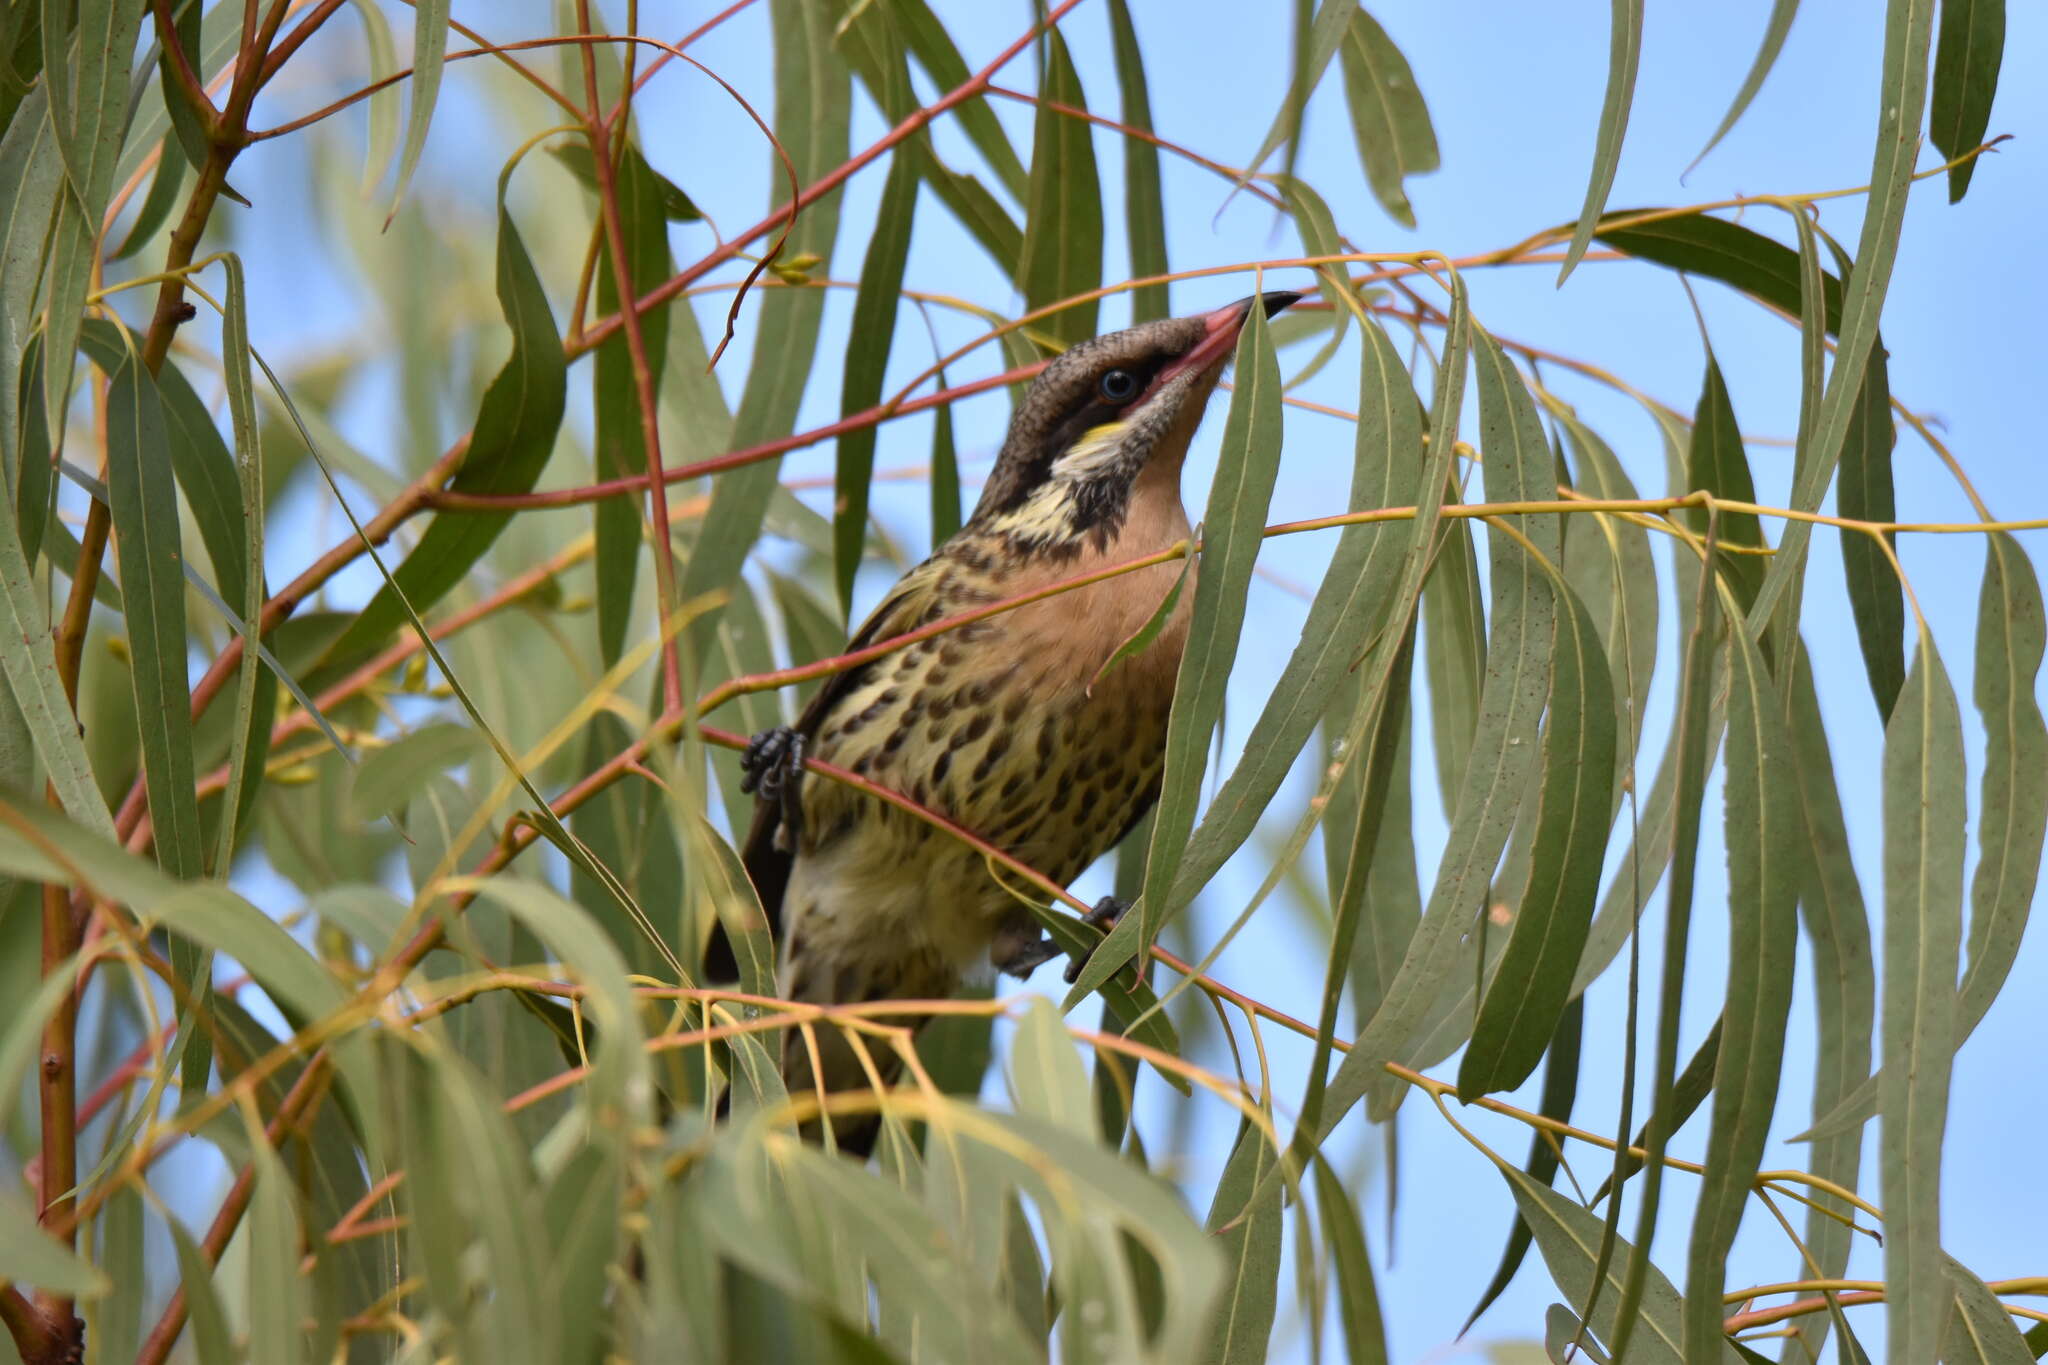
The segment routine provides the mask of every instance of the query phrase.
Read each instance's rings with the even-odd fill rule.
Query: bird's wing
[[[755,816],[742,851],[743,864],[753,882],[772,933],[779,939],[781,910],[795,851],[778,845],[776,837],[783,823],[780,802],[757,801]],[[845,652],[853,652],[911,629],[922,623],[933,602],[932,590],[944,570],[936,556],[905,575],[849,641]],[[814,739],[842,699],[856,691],[875,665],[867,664],[828,676],[793,728],[807,740]],[[729,945],[716,928],[705,958],[708,978],[718,980],[735,973]]]

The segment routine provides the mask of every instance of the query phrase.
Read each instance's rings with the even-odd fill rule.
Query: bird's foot
[[[1082,923],[1099,931],[1106,937],[1129,907],[1129,903],[1114,896],[1105,896],[1096,903],[1092,910],[1082,917]],[[1092,945],[1073,959],[1063,975],[1068,985],[1076,982],[1091,957],[1096,945]]]
[[[1024,979],[1047,961],[1062,955],[1062,951],[1050,937],[1038,932],[1034,923],[1029,935],[1000,935],[991,950],[991,962],[999,971]]]
[[[741,792],[757,796],[762,802],[779,803],[784,824],[793,836],[801,833],[802,819],[800,792],[806,745],[805,737],[790,726],[778,726],[753,735],[741,757]]]
[[[997,969],[1022,979],[1030,976],[1036,968],[1065,952],[1051,937],[1038,931],[1034,922],[1024,921],[998,931],[989,959]],[[1127,903],[1109,895],[1098,901],[1092,910],[1081,917],[1080,922],[1106,935],[1128,908]],[[1092,945],[1071,961],[1064,979],[1071,985],[1076,980],[1094,950]]]

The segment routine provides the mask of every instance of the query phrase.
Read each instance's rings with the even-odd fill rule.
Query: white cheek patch
[[[1121,439],[1129,432],[1129,423],[1115,422],[1095,427],[1087,431],[1076,444],[1054,462],[1051,471],[1052,478],[1063,480],[1083,480],[1102,473],[1120,457]]]

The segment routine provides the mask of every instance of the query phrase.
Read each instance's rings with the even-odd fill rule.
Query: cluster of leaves
[[[1975,698],[1988,736],[1964,964],[1965,833],[1964,766],[1959,705],[1893,556],[1892,400],[1878,326],[1924,115],[1960,198],[1988,121],[2004,18],[1993,0],[1928,3],[1893,0],[1866,223],[1852,255],[1788,197],[1789,246],[1706,207],[1608,213],[1640,49],[1641,0],[1615,0],[1609,83],[1581,218],[1472,260],[1358,253],[1294,162],[1303,111],[1335,60],[1366,180],[1389,216],[1413,225],[1404,180],[1438,165],[1430,116],[1405,58],[1356,0],[1300,5],[1294,78],[1251,168],[1210,167],[1288,215],[1310,265],[1323,306],[1244,333],[1204,526],[1160,808],[1118,864],[1136,901],[1066,999],[817,1010],[774,1000],[773,943],[726,834],[748,818],[730,749],[840,667],[855,579],[880,542],[870,509],[881,423],[932,409],[931,535],[959,526],[962,478],[949,407],[1097,331],[1106,225],[1093,122],[1121,135],[1134,314],[1166,310],[1162,151],[1131,6],[1106,0],[1119,117],[1091,114],[1056,6],[978,71],[924,0],[762,0],[773,41],[774,208],[684,266],[674,249],[701,212],[637,147],[631,96],[677,49],[610,39],[587,3],[567,6],[556,80],[502,47],[450,52],[447,0],[419,0],[407,74],[380,6],[366,3],[369,185],[398,243],[364,259],[393,316],[403,449],[372,459],[342,437],[343,391],[387,343],[277,373],[252,332],[240,260],[206,248],[245,147],[292,133],[335,181],[314,117],[252,132],[251,107],[339,4],[43,0],[0,22],[0,601],[0,979],[20,1005],[0,1027],[0,1131],[35,1195],[0,1199],[0,1317],[29,1365],[66,1358],[85,1318],[99,1359],[334,1359],[1263,1360],[1282,1307],[1287,1213],[1295,1213],[1293,1308],[1319,1354],[1331,1297],[1349,1360],[1387,1358],[1358,1193],[1323,1144],[1354,1108],[1384,1119],[1412,1091],[1492,1108],[1538,1130],[1521,1166],[1493,1154],[1520,1213],[1482,1311],[1536,1246],[1558,1288],[1544,1358],[1756,1359],[1724,1308],[1729,1248],[1754,1203],[1806,1202],[1798,1356],[1858,1352],[1839,1288],[1853,1237],[1883,1219],[1889,1359],[2022,1361],[2048,1349],[1940,1245],[1938,1197],[1950,1058],[2004,986],[2033,897],[2048,810],[2041,591],[2022,545],[1987,513]],[[1526,259],[1635,261],[1722,282],[1800,326],[1800,419],[1790,506],[1759,508],[1727,387],[1710,359],[1693,414],[1647,405],[1666,440],[1669,495],[1646,498],[1615,452],[1471,314],[1466,275]],[[1883,994],[1798,614],[1814,525],[1841,527],[1851,603],[1884,733]],[[406,197],[450,59],[503,61],[572,121],[523,145],[499,175],[491,266],[428,241]],[[1585,992],[1627,950],[1660,882],[1667,916],[1642,1132],[1625,1095],[1609,1181],[1590,1206],[1551,1187],[1577,1087]],[[1013,368],[949,388],[963,350],[886,396],[904,305],[968,307],[912,290],[912,224],[942,210],[1025,301],[1016,319],[978,309]],[[1234,769],[1199,803],[1265,537],[1338,529],[1300,638]],[[1328,964],[1315,1018],[1302,1023],[1207,978],[1206,963],[1300,865],[1320,828]],[[1349,503],[1313,526],[1267,527],[1288,389],[1355,342],[1360,375]],[[827,1028],[903,1059],[906,1083],[830,1102],[881,1108],[879,1159],[864,1170],[798,1140],[821,1098],[784,1092],[775,1057]],[[1682,1069],[1678,1031],[1709,773],[1722,767],[1730,976],[1718,1024]],[[836,424],[796,430],[818,355],[845,180],[888,162],[860,258]],[[1132,1117],[1140,1069],[1241,1121],[1214,1188],[1175,1186]],[[1759,1174],[1775,1116],[1802,921],[1820,1007],[1811,1172]],[[1246,1026],[1299,1029],[1313,1054],[1290,1134],[1270,1074],[1224,1076],[1192,1059],[1193,989]],[[1280,826],[1266,883],[1193,968],[1158,947],[1234,853]],[[1410,690],[1421,680],[1450,834],[1426,895],[1412,830]],[[1650,536],[1674,539],[1678,712],[1638,793],[1663,599]],[[1649,1259],[1669,1168],[1701,1172],[1681,1292]],[[688,296],[730,289],[751,353],[729,406]],[[304,562],[265,547],[265,522],[312,504],[342,512],[348,533]],[[829,519],[780,481],[782,453],[836,441]],[[738,946],[738,989],[707,986],[700,962],[714,923]],[[1724,133],[1769,72],[1795,5],[1781,2]],[[1712,1099],[1704,1165],[1667,1155],[1668,1135]],[[1008,1105],[981,1104],[996,1020],[1008,1021]],[[358,560],[377,586],[359,607],[308,604]],[[446,452],[435,449],[443,374],[475,415]],[[476,325],[506,358],[471,384],[458,331]],[[1034,106],[1028,161],[990,103],[1008,95]],[[954,119],[980,173],[941,161],[930,125]],[[220,313],[217,350],[178,330],[194,297]],[[193,1187],[195,1149],[235,1172],[217,1203]],[[1877,1199],[1860,1196],[1862,1127],[1877,1116]],[[1315,792],[1297,811],[1274,802],[1306,752]],[[849,142],[857,99],[891,127],[868,149]],[[1036,45],[1036,96],[994,81]],[[1495,1101],[1545,1068],[1540,1114]],[[523,208],[516,184],[552,176],[546,210]],[[282,924],[243,893],[289,886]],[[983,846],[1051,903],[1065,891]],[[1103,1032],[1066,1022],[1099,992]],[[1285,384],[1281,349],[1316,345]],[[1064,945],[1090,936],[1048,909]],[[939,1012],[915,1038],[891,1019]]]

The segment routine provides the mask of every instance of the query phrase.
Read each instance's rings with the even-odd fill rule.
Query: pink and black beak
[[[1279,290],[1246,297],[1201,316],[1205,331],[1194,346],[1163,369],[1155,380],[1155,386],[1169,381],[1183,374],[1217,368],[1233,353],[1239,333],[1255,306],[1262,307],[1268,319],[1304,297],[1301,291]]]

